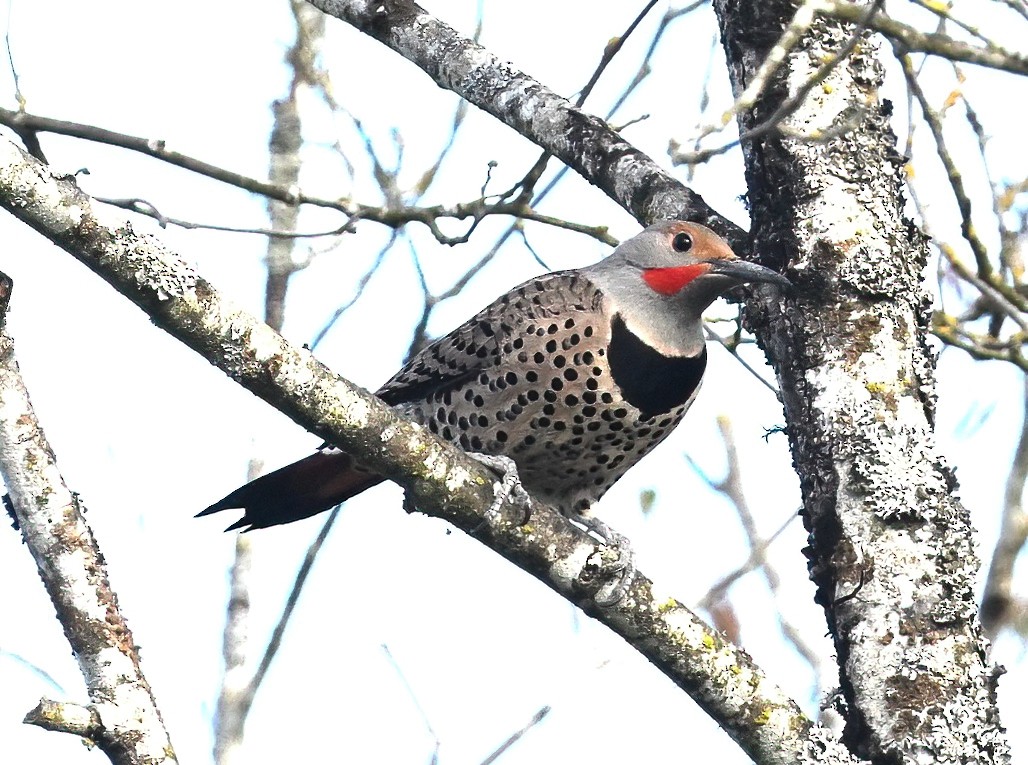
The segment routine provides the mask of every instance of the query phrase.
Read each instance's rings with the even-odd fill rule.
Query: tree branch
[[[523,525],[519,509],[483,524],[484,509],[491,505],[493,476],[453,446],[440,441],[418,425],[402,419],[380,401],[320,365],[308,350],[294,348],[268,327],[222,298],[208,282],[151,236],[137,234],[128,225],[110,230],[93,216],[90,201],[69,178],[55,178],[49,170],[7,140],[0,140],[0,204],[85,264],[141,308],[157,324],[299,424],[360,458],[362,465],[404,486],[417,509],[452,522],[589,612],[630,643],[688,693],[759,763],[795,762],[805,752],[812,762],[834,752],[834,762],[848,761],[845,752],[830,741],[830,735],[806,719],[793,701],[768,679],[746,654],[730,644],[646,577],[638,574],[624,598],[607,608],[598,608],[593,599],[605,584],[607,550],[555,512],[536,502],[530,523]]]
[[[177,761],[150,687],[141,672],[138,651],[108,579],[102,554],[84,517],[81,501],[63,482],[53,453],[36,418],[14,354],[14,345],[4,323],[0,328],[0,468],[23,539],[31,553],[86,682],[91,702],[89,707],[45,700],[26,716],[25,721],[48,729],[79,735],[96,742],[115,765],[153,765]],[[0,314],[5,314],[11,285],[10,279],[0,273]]]
[[[749,250],[745,232],[708,206],[698,194],[678,182],[649,157],[624,140],[603,121],[576,108],[565,99],[461,35],[410,0],[311,0],[312,4],[378,40],[424,70],[438,85],[453,91],[517,131],[578,172],[642,222],[681,218],[703,223],[723,235],[741,255]]]
[[[994,43],[986,47],[970,45],[944,34],[923,32],[881,13],[877,13],[869,21],[868,26],[905,50],[911,52],[921,52],[942,57],[951,61],[960,61],[1023,75],[1028,74],[1028,55],[1005,50]],[[825,11],[829,16],[845,22],[860,23],[866,15],[867,5],[845,0],[827,0]]]
[[[163,226],[174,225],[189,229],[203,229],[267,235],[287,240],[338,235],[352,230],[358,220],[368,220],[396,229],[410,223],[420,223],[426,226],[440,243],[452,245],[467,242],[471,231],[459,236],[446,236],[439,227],[438,219],[479,220],[492,215],[506,215],[590,235],[602,241],[611,240],[604,227],[573,223],[537,212],[525,198],[510,200],[488,196],[461,202],[423,206],[403,203],[396,198],[384,205],[370,205],[345,196],[330,198],[314,196],[303,191],[297,184],[261,180],[230,171],[198,159],[169,150],[163,140],[124,135],[104,128],[0,108],[0,125],[6,125],[20,135],[50,132],[97,142],[142,153],[197,174],[265,197],[291,207],[306,205],[336,210],[348,217],[340,226],[325,231],[300,234],[283,230],[210,224],[183,220],[162,214],[150,201],[135,199],[104,199],[105,202],[157,220]]]

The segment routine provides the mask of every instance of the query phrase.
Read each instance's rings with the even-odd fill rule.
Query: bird
[[[607,257],[590,266],[545,274],[515,287],[461,325],[423,348],[374,394],[399,413],[494,467],[512,463],[521,485],[527,493],[603,535],[606,525],[592,519],[592,507],[617,479],[668,436],[681,421],[697,395],[708,360],[701,314],[721,293],[745,283],[765,283],[788,289],[792,283],[776,271],[738,258],[724,238],[699,223],[676,220],[655,223],[620,244]],[[245,484],[199,513],[198,517],[238,507],[244,514],[227,529],[254,530],[296,521],[327,510],[385,480],[360,466],[359,459],[326,443],[315,453]]]

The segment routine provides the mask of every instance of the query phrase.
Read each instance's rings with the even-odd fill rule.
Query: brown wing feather
[[[505,361],[506,356],[512,352],[507,340],[521,331],[525,324],[574,309],[593,310],[602,297],[597,289],[575,271],[564,271],[544,275],[519,285],[448,334],[441,337],[424,348],[377,391],[376,395],[391,406],[426,399],[438,391],[457,388],[483,370]]]

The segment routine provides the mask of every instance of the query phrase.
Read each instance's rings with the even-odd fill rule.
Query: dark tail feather
[[[336,451],[320,451],[315,454],[260,477],[238,489],[199,513],[196,518],[232,508],[244,509],[243,517],[228,527],[226,531],[244,527],[247,531],[296,521],[324,511],[381,482],[383,478],[359,469],[347,454]]]

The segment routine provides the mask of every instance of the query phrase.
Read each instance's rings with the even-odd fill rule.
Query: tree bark
[[[852,54],[836,65],[777,130],[743,143],[755,251],[773,265],[787,264],[796,289],[784,304],[748,303],[750,322],[779,377],[795,465],[801,480],[810,570],[838,653],[846,721],[844,741],[855,754],[880,762],[1004,763],[1010,759],[996,707],[996,669],[988,664],[973,591],[978,566],[968,514],[955,495],[956,481],[934,444],[934,355],[927,343],[930,302],[921,280],[927,253],[923,234],[903,215],[902,164],[889,123],[891,106],[878,95],[884,74],[876,45],[864,34]],[[795,2],[715,0],[734,90],[741,93],[797,9]],[[851,25],[820,19],[793,51],[750,112],[740,115],[740,131],[751,130],[800,89],[858,31]]]

